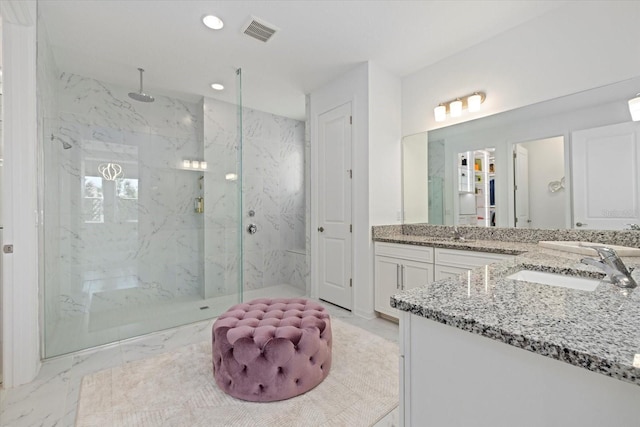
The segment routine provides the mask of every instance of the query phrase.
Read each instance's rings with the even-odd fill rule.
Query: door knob
[[[324,232],[324,228],[321,226],[316,229],[320,232]]]
[[[578,227],[588,226],[587,225],[587,224],[580,222],[576,222],[575,226],[576,225]]]

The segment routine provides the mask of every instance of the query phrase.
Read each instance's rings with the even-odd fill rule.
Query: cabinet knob
[[[321,225],[317,230],[322,233],[323,231],[324,233],[324,229]]]

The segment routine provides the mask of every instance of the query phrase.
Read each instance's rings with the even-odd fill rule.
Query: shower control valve
[[[253,224],[249,224],[249,226],[247,228],[247,232],[250,234],[255,234],[258,230],[257,225],[252,223]]]

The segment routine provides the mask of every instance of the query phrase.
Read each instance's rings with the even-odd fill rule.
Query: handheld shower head
[[[139,92],[132,92],[128,93],[128,96],[133,99],[140,102],[152,102],[155,100],[153,96],[144,93],[143,90],[143,75],[144,69],[140,68],[138,68],[138,69],[140,73],[140,87]]]
[[[56,139],[57,139],[61,142],[63,149],[67,150],[73,147],[70,143],[54,136],[55,135],[51,134],[50,140],[53,141]]]

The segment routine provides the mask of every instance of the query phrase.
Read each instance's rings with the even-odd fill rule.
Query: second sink
[[[562,287],[586,291],[594,291],[601,280],[599,279],[589,278],[570,276],[559,274],[529,270],[521,270],[506,277],[506,279],[516,280],[553,286]]]

